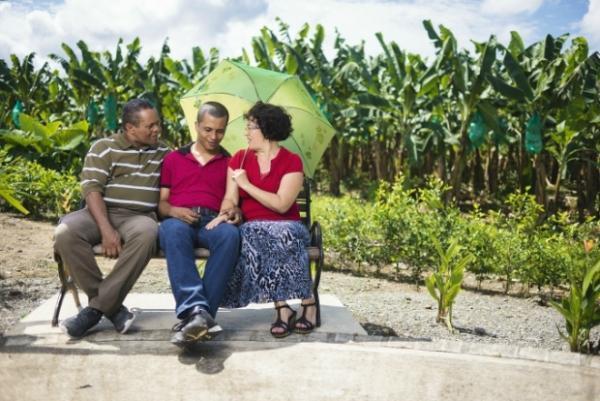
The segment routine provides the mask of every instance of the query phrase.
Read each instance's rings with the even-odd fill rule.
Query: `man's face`
[[[138,112],[139,123],[136,125],[126,123],[126,135],[129,141],[133,143],[137,147],[152,146],[157,144],[159,136],[161,132],[161,123],[157,111],[154,109],[143,109]]]
[[[224,117],[220,118],[212,116],[208,113],[205,113],[200,121],[197,121],[195,125],[197,134],[197,142],[199,147],[208,152],[213,152],[217,150],[225,134],[227,119]]]

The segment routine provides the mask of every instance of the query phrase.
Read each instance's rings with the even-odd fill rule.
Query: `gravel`
[[[524,298],[502,295],[489,295],[471,291],[462,291],[456,299],[453,314],[453,321],[456,331],[451,334],[444,325],[436,323],[437,304],[423,287],[417,292],[414,285],[372,278],[360,278],[338,273],[327,273],[324,278],[321,292],[334,292],[352,312],[355,317],[369,334],[390,335],[413,340],[451,340],[482,343],[491,343],[542,348],[556,350],[568,350],[566,343],[558,334],[557,326],[562,329],[564,325],[561,315],[551,307],[539,305],[534,298]],[[600,338],[600,334],[597,330],[592,333],[594,338]]]

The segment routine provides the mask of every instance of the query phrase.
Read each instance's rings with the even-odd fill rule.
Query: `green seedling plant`
[[[436,320],[439,323],[444,323],[450,332],[453,333],[454,329],[452,321],[452,310],[454,302],[460,290],[463,281],[465,268],[474,259],[473,255],[469,253],[459,258],[459,255],[463,249],[454,239],[445,251],[438,240],[434,239],[434,245],[439,255],[440,261],[439,265],[436,271],[426,278],[425,282],[428,290],[431,295],[438,303],[438,312]]]
[[[595,265],[587,270],[582,280],[574,280],[571,284],[569,294],[560,302],[551,301],[552,306],[564,317],[565,323],[566,333],[563,333],[557,326],[560,336],[568,342],[571,352],[592,352],[592,345],[589,340],[590,332],[595,326],[600,325],[600,306],[598,302],[600,299],[600,260]]]

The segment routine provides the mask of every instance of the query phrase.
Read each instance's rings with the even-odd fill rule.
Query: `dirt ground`
[[[22,218],[15,215],[0,213],[0,333],[2,333],[9,327],[58,290],[59,286],[51,247],[53,230],[52,225],[45,222],[38,222]]]
[[[53,258],[52,241],[54,226],[52,222],[31,220],[15,214],[0,213],[0,336],[11,326],[59,290],[59,281],[57,273],[57,266]],[[158,260],[151,262],[133,290],[148,292],[170,292],[164,262]],[[112,261],[98,258],[100,266],[103,271],[108,271],[112,265]]]

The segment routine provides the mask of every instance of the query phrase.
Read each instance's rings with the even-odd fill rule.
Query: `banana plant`
[[[426,66],[419,56],[403,52],[395,42],[386,43],[381,33],[375,34],[384,52],[380,62],[385,66],[382,72],[389,78],[377,80],[380,86],[379,91],[388,103],[373,104],[374,109],[382,110],[384,114],[380,120],[393,122],[390,127],[395,137],[390,150],[395,151],[398,167],[391,178],[401,169],[406,154],[408,161],[408,165],[414,168],[420,164],[427,140],[423,140],[418,124],[422,118],[417,118],[418,113],[430,115],[427,111],[433,107],[433,94],[436,88],[431,85],[423,85]],[[406,170],[406,177],[410,177],[412,168]]]
[[[53,101],[49,95],[49,88],[53,79],[53,75],[50,70],[48,63],[45,63],[37,70],[34,64],[35,53],[30,53],[21,60],[14,54],[10,56],[11,62],[11,67],[4,60],[0,59],[0,126],[8,127],[11,126],[11,111],[17,102],[20,102],[23,110],[29,113],[37,114],[48,108]]]
[[[453,197],[457,199],[462,181],[463,171],[466,164],[469,147],[468,127],[474,113],[478,110],[492,126],[497,125],[496,109],[482,96],[489,85],[489,76],[496,59],[496,52],[497,42],[495,36],[491,35],[486,43],[476,43],[476,49],[479,57],[473,66],[467,52],[458,50],[456,39],[450,30],[440,24],[440,33],[436,32],[430,21],[426,20],[423,24],[438,50],[436,59],[424,76],[426,80],[435,75],[439,77],[446,77],[449,82],[448,93],[450,102],[456,104],[459,117],[458,143],[451,172],[450,183]]]
[[[64,166],[71,166],[73,160],[80,160],[89,146],[88,129],[88,123],[84,120],[63,129],[63,123],[59,121],[54,121],[45,125],[25,113],[20,113],[21,130],[0,130],[0,142],[7,151],[11,157],[22,157],[26,159],[35,160],[44,166],[58,170],[63,170]]]
[[[472,254],[468,253],[457,259],[463,248],[454,241],[451,241],[448,248],[444,249],[438,240],[434,238],[434,246],[438,253],[440,261],[436,271],[426,278],[425,283],[430,295],[438,302],[438,311],[436,319],[437,323],[444,323],[450,332],[454,332],[452,320],[452,310],[454,302],[460,290],[464,276],[464,271],[466,267],[474,258]]]
[[[573,129],[571,126],[567,125],[567,121],[564,120],[555,126],[555,131],[551,133],[550,137],[551,141],[547,149],[549,154],[553,156],[558,165],[558,171],[556,175],[556,180],[554,184],[555,197],[554,198],[554,206],[558,205],[562,180],[566,179],[567,167],[572,161],[579,159],[579,156],[586,148],[578,146],[578,137],[580,137],[580,132]]]
[[[541,138],[547,149],[554,139],[560,140],[560,135],[551,136],[557,123],[555,115],[563,108],[576,101],[578,97],[589,97],[590,85],[589,77],[595,75],[591,81],[597,81],[598,67],[598,54],[588,55],[587,42],[582,38],[574,38],[572,48],[563,54],[562,50],[568,34],[555,38],[550,34],[542,41],[537,42],[525,49],[522,40],[517,32],[511,32],[512,39],[508,47],[498,46],[504,54],[502,64],[504,69],[501,76],[496,75],[489,78],[495,90],[507,99],[513,101],[513,106],[518,110],[514,114],[521,115],[522,125],[525,126],[525,120],[531,121],[536,116],[540,116]],[[548,172],[547,150],[543,150],[538,154],[533,154],[532,160],[535,171],[535,190],[538,201],[548,210],[549,205],[547,193]],[[559,151],[552,154],[559,155]]]

